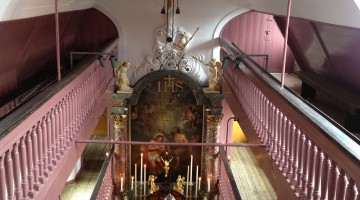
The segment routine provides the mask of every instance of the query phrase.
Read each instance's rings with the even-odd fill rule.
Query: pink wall
[[[4,22],[0,22],[0,98],[8,94],[12,91],[20,87],[26,82],[30,80],[34,80],[34,76],[44,74],[38,78],[45,78],[49,74],[56,74],[55,22],[54,15],[45,15],[43,16]],[[117,29],[111,20],[96,9],[85,10],[60,13],[59,19],[60,25],[60,37],[61,67],[69,66],[69,55],[70,51],[97,51],[105,42],[118,37]],[[96,28],[93,27],[96,23]]]
[[[269,60],[268,71],[272,73],[281,73],[282,64],[283,56],[283,52],[284,38],[274,20],[272,15],[264,14],[259,12],[252,11],[239,15],[227,23],[224,27],[220,36],[235,43],[241,49],[247,54],[269,54]],[[293,72],[294,57],[289,49],[287,57],[286,72]],[[257,58],[255,57],[251,57],[261,66],[265,66],[264,61],[262,57]]]

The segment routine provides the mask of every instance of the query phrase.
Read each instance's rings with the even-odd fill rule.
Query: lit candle
[[[141,153],[140,168],[140,185],[142,185],[143,177],[143,153]]]
[[[198,187],[200,188],[198,188],[200,192],[201,188],[201,177],[199,177],[199,182],[198,180],[199,184]]]
[[[195,197],[197,197],[198,185],[198,164],[196,167],[196,173],[195,186]]]
[[[137,196],[137,182],[136,184],[137,180],[137,165],[136,163],[134,168],[136,169],[134,169],[135,173],[134,171],[135,177],[135,196]]]
[[[123,177],[121,177],[121,192],[123,192]]]
[[[188,193],[189,187],[188,188],[189,184],[189,165],[187,168],[187,173],[186,186],[186,197],[188,197]]]
[[[134,185],[134,176],[132,176],[131,179],[131,191],[133,191]]]
[[[144,197],[146,194],[146,165],[144,165]]]
[[[192,176],[193,162],[193,155],[191,155],[190,169],[190,177],[189,181],[190,183],[190,188],[192,185]]]
[[[207,187],[208,185],[207,191],[210,192],[210,178],[209,177],[207,181],[208,181]]]

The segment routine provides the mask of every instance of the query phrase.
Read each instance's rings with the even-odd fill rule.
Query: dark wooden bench
[[[301,96],[306,99],[307,98],[315,99],[317,90],[319,92],[328,100],[346,111],[346,114],[344,126],[348,131],[360,133],[360,95],[357,94],[351,91],[346,88],[342,87],[334,82],[319,75],[313,72],[309,71],[301,71],[298,75],[302,81]]]

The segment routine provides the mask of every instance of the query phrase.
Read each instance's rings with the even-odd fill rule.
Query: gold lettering
[[[177,87],[176,92],[184,91],[183,90],[182,81],[176,81],[175,83],[176,89]]]

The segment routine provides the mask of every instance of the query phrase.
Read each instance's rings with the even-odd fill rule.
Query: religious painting
[[[179,77],[165,75],[150,83],[148,83],[140,94],[137,105],[133,105],[130,109],[131,121],[131,131],[130,136],[132,141],[174,142],[181,143],[201,143],[203,128],[203,106],[198,106],[194,95],[190,87]],[[157,176],[157,181],[161,182],[167,174],[174,183],[179,174],[186,177],[187,168],[191,161],[191,155],[193,155],[193,175],[198,164],[200,170],[201,158],[201,147],[176,146],[154,145],[133,145],[131,148],[131,166],[137,165],[140,166],[140,155],[143,154],[143,164],[146,164],[147,171],[147,175],[153,175]],[[134,174],[133,166],[130,173]],[[138,175],[140,171],[138,166]],[[192,180],[195,181],[194,175]]]

